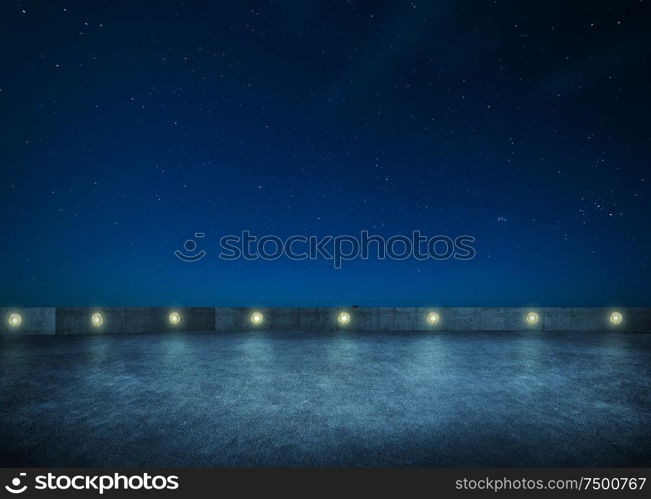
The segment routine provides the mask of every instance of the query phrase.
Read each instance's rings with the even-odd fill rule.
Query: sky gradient
[[[469,306],[651,306],[651,203],[649,197],[651,146],[651,43],[648,1],[588,2],[497,1],[417,2],[4,2],[0,8],[0,108],[1,304],[15,306],[169,306],[412,305]],[[477,255],[473,261],[352,261],[335,270],[329,261],[224,261],[217,258],[219,237],[244,230],[263,236],[359,234],[363,229],[381,235],[421,233],[474,236]],[[196,231],[207,234],[201,244],[209,256],[191,265],[173,256]]]

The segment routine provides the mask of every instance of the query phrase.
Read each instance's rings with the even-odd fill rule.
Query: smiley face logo
[[[10,485],[6,485],[5,488],[7,491],[13,494],[19,494],[23,493],[27,489],[27,485],[20,486],[22,482],[21,478],[26,476],[26,473],[20,473],[18,477],[13,478]]]
[[[206,254],[205,250],[201,250],[195,254],[193,254],[197,248],[197,244],[195,240],[189,239],[185,241],[183,248],[185,252],[190,253],[188,254],[184,253],[183,251],[177,250],[173,253],[181,260],[187,262],[195,262],[201,260]],[[197,240],[205,237],[205,233],[195,233],[194,236]]]

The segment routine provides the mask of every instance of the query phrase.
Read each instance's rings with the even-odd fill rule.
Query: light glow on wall
[[[623,317],[621,313],[619,312],[612,312],[610,315],[609,319],[611,324],[615,325],[619,325],[623,322]]]
[[[349,313],[344,311],[345,312],[340,312],[337,319],[339,324],[342,325],[347,325],[350,323],[351,317]]]
[[[179,312],[175,311],[174,311],[169,314],[168,319],[170,324],[174,325],[178,325],[179,324],[181,320],[181,316]]]
[[[539,314],[535,312],[528,312],[526,315],[526,320],[527,324],[531,325],[535,325],[539,322],[540,318]]]
[[[258,311],[256,311],[251,314],[250,319],[251,323],[254,325],[259,325],[263,323],[264,319],[264,317],[262,313]]]
[[[431,325],[435,325],[439,323],[440,319],[440,315],[436,312],[429,312],[427,315],[427,322]]]
[[[102,314],[98,312],[96,312],[92,314],[91,319],[91,324],[95,327],[99,327],[103,324],[104,320]]]
[[[18,313],[11,313],[8,317],[8,323],[10,327],[15,328],[19,327],[21,325],[22,321],[22,316]]]

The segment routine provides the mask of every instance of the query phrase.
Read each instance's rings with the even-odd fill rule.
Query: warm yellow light
[[[175,325],[179,324],[181,320],[181,316],[179,312],[174,311],[169,314],[168,319],[170,323],[170,324]]]
[[[339,324],[342,325],[346,325],[350,323],[351,317],[349,313],[347,312],[340,312],[337,319]]]
[[[256,311],[251,314],[250,319],[251,323],[255,325],[259,325],[263,323],[264,317],[262,313],[258,311]]]
[[[10,327],[14,327],[15,328],[20,326],[22,322],[22,318],[20,314],[16,313],[11,313],[8,318],[8,323]]]
[[[439,323],[440,317],[438,313],[436,312],[429,312],[427,315],[427,321],[430,325],[434,325]]]
[[[610,315],[609,319],[612,325],[618,325],[622,323],[623,317],[621,313],[617,312],[612,312]]]
[[[91,324],[95,327],[100,327],[103,323],[104,320],[102,314],[98,312],[92,314],[91,319]]]
[[[538,323],[540,318],[538,313],[534,312],[528,312],[526,315],[526,322],[530,325],[534,325]]]

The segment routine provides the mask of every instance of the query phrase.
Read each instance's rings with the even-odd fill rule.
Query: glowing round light
[[[16,313],[11,313],[8,318],[8,323],[10,327],[14,327],[15,328],[20,326],[22,322],[22,317],[20,314]]]
[[[251,323],[255,325],[259,325],[263,323],[264,317],[262,313],[258,311],[256,311],[251,314],[250,319]]]
[[[427,315],[427,322],[431,325],[436,325],[440,321],[440,317],[438,313],[436,312],[429,312]]]
[[[103,323],[104,320],[102,314],[98,312],[92,314],[91,319],[91,324],[95,327],[100,327]]]
[[[338,315],[337,319],[339,324],[342,325],[346,325],[350,323],[351,317],[349,313],[347,312],[340,312]]]
[[[179,324],[181,320],[181,316],[179,312],[174,311],[169,314],[168,319],[170,324],[175,325]]]
[[[609,319],[612,325],[618,325],[622,323],[623,317],[621,313],[619,312],[612,312],[610,315]]]
[[[528,312],[526,315],[526,320],[527,324],[531,325],[535,325],[539,322],[540,318],[539,314],[535,312]]]

